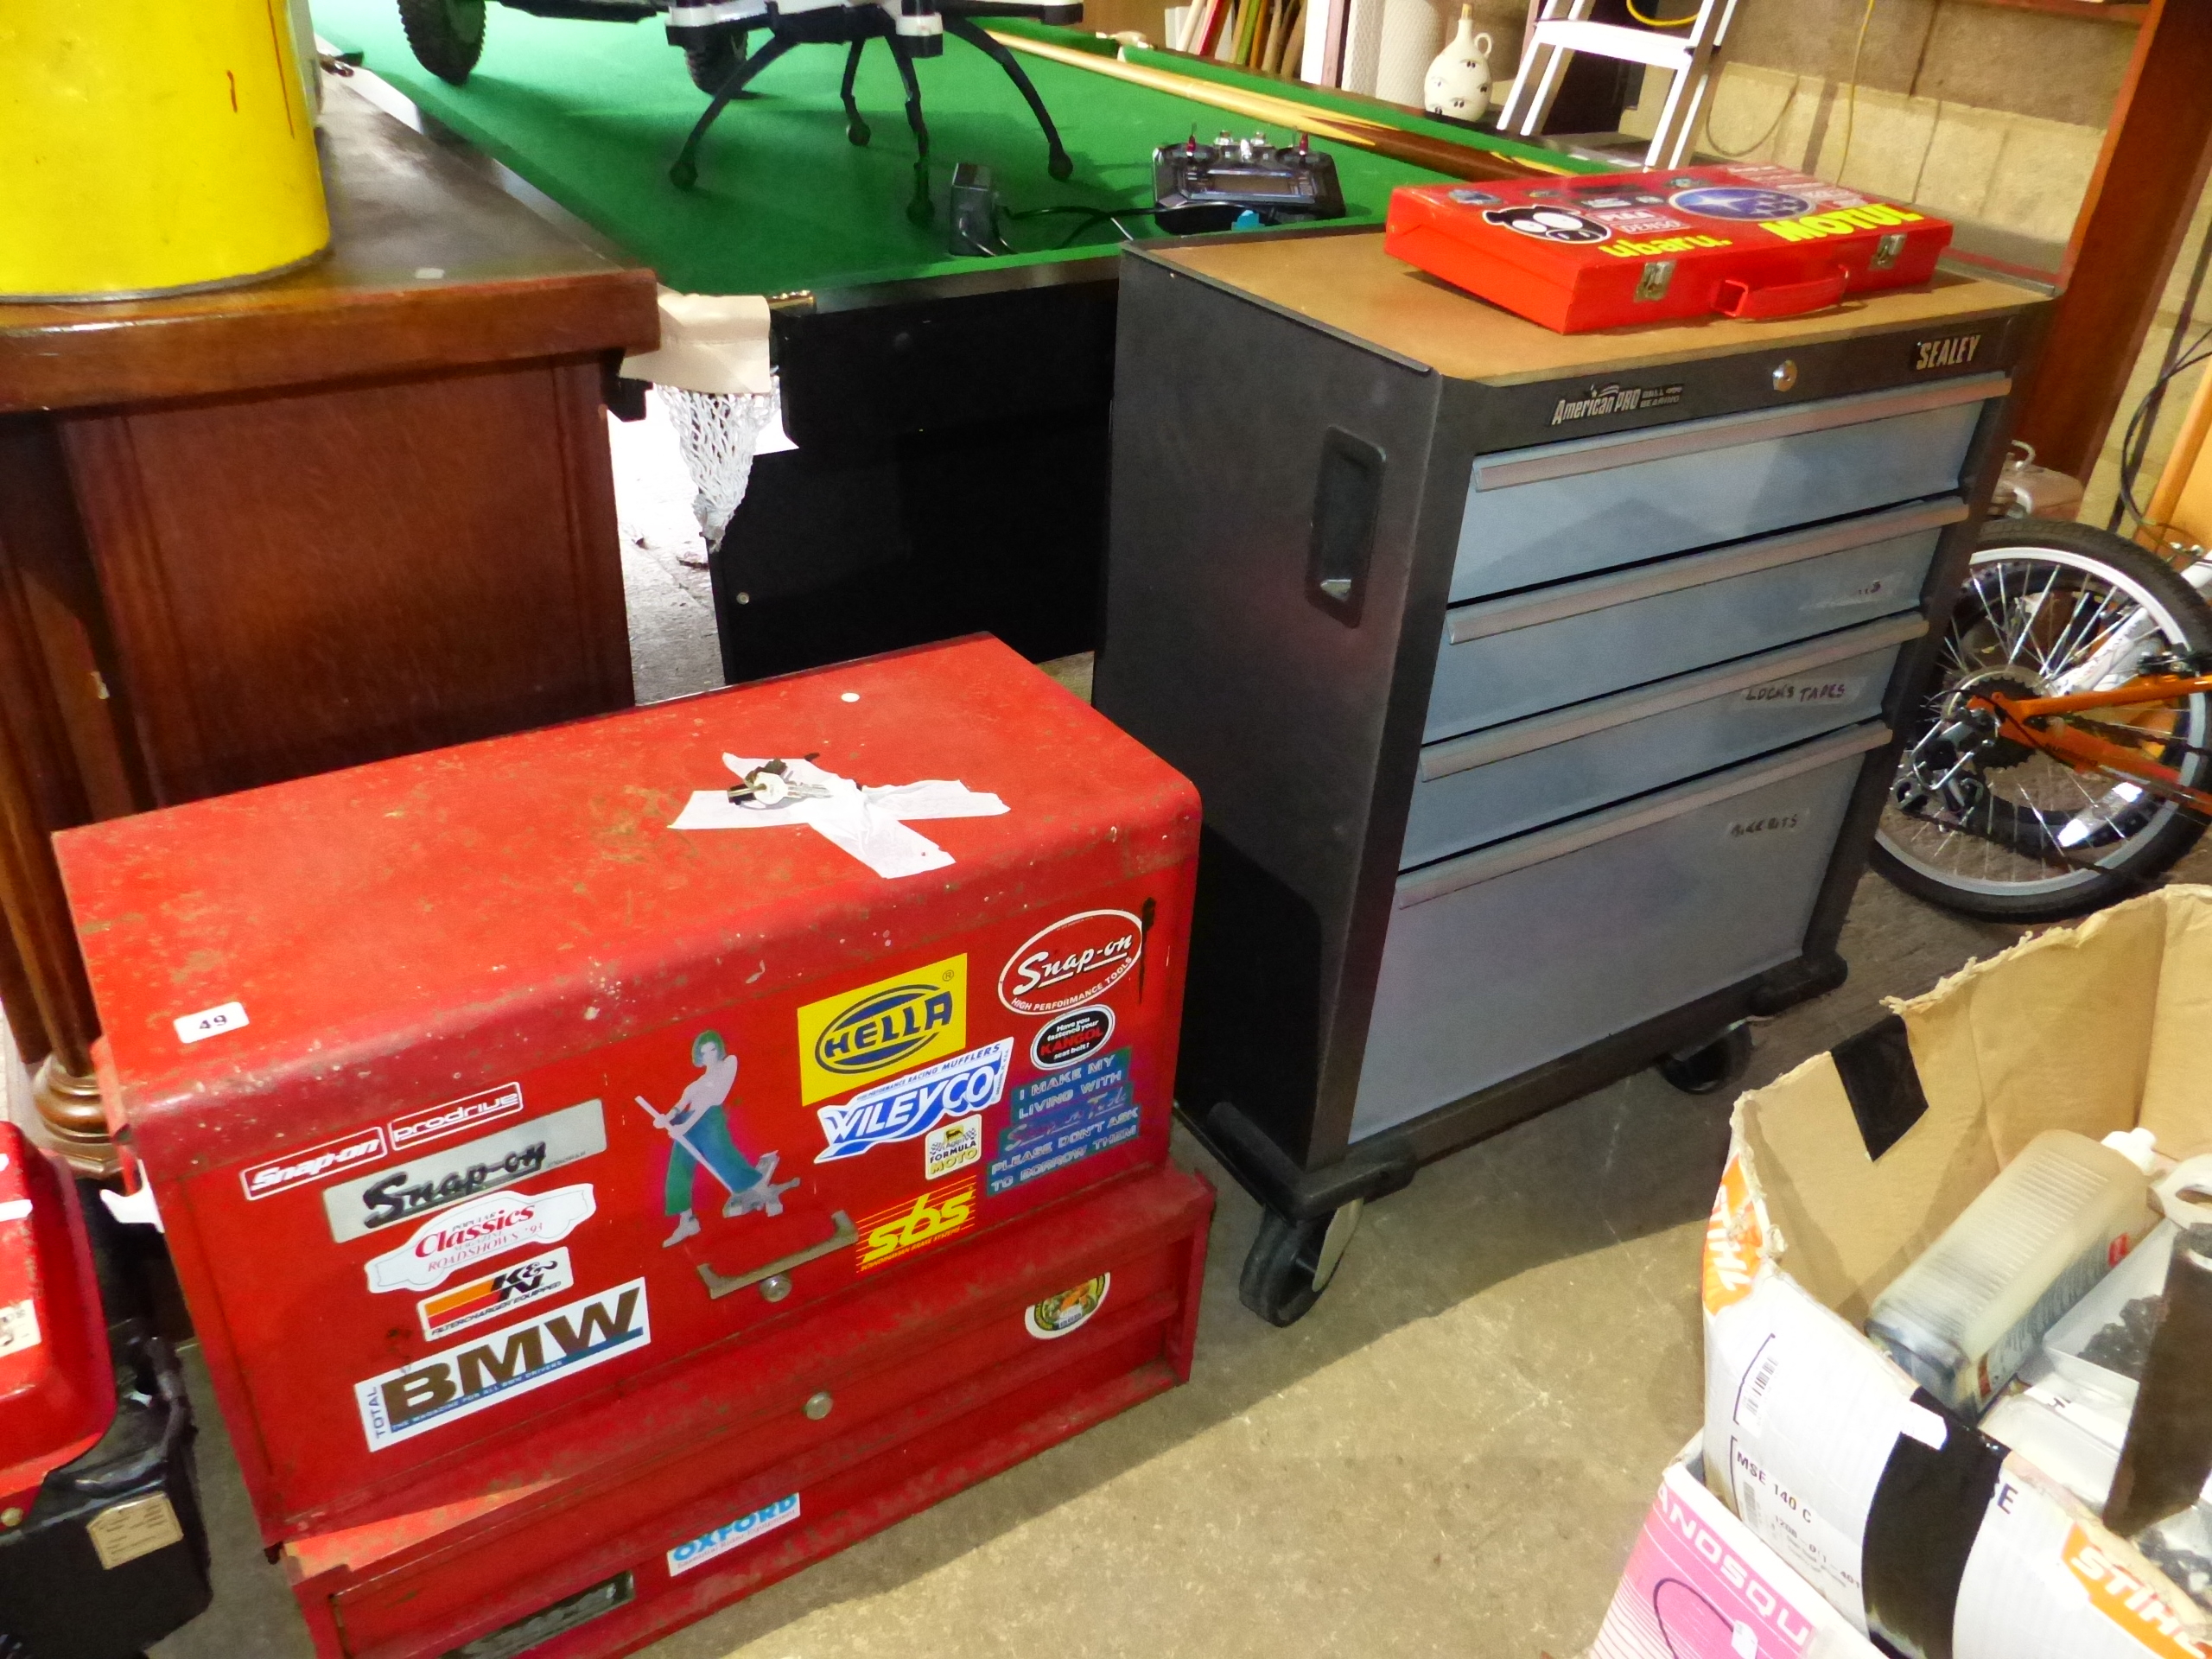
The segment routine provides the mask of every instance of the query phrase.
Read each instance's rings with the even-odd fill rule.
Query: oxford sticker
[[[1069,1334],[1090,1320],[1106,1299],[1110,1285],[1110,1274],[1103,1274],[1028,1307],[1023,1314],[1025,1328],[1033,1338],[1049,1341]]]
[[[794,1492],[665,1552],[666,1568],[671,1579],[801,1517],[801,1498]]]

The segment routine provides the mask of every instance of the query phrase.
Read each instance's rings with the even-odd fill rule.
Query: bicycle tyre
[[[1870,858],[1872,868],[1904,892],[1942,907],[1980,919],[2030,925],[2079,916],[2145,889],[2197,844],[2207,827],[2204,820],[2183,810],[2170,810],[2162,823],[2113,863],[2010,893],[1961,885],[1897,852],[1885,830],[1878,832]],[[2035,552],[2053,553],[2107,572],[2114,586],[2147,594],[2180,636],[2174,643],[2193,652],[2212,652],[2212,605],[2175,570],[2140,546],[2111,532],[2063,520],[1993,519],[1983,527],[1974,560],[1979,571],[2014,554],[2024,564]],[[2211,767],[2200,760],[2190,769],[2199,788]],[[1900,757],[1901,778],[1909,761]]]
[[[419,63],[439,78],[456,86],[464,84],[481,54],[485,39],[486,0],[397,0],[404,35]]]

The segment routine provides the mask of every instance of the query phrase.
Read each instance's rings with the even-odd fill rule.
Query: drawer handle
[[[718,1299],[769,1279],[785,1274],[792,1269],[857,1243],[857,1231],[847,1211],[840,1210],[833,1213],[833,1235],[825,1242],[782,1256],[735,1277],[721,1274],[704,1262],[697,1264],[697,1270],[711,1299]]]
[[[1792,316],[1826,309],[1842,302],[1847,285],[1847,274],[1840,267],[1822,276],[1808,282],[1760,286],[1738,279],[1728,279],[1719,284],[1714,308],[1723,315],[1739,320],[1758,320]]]
[[[1330,427],[1324,436],[1313,510],[1307,582],[1308,600],[1349,626],[1358,626],[1378,517],[1385,456],[1377,447],[1338,428]]]

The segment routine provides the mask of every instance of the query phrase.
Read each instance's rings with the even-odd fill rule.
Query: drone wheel
[[[1055,149],[1048,160],[1048,171],[1051,176],[1057,181],[1065,181],[1071,177],[1074,169],[1071,159],[1064,150]]]
[[[690,189],[696,184],[697,176],[696,166],[687,159],[680,159],[671,167],[669,177],[678,188]]]
[[[718,93],[745,58],[745,36],[743,31],[715,33],[702,41],[688,41],[683,48],[690,78],[696,89],[710,95]]]
[[[485,39],[486,0],[399,0],[400,18],[409,46],[422,66],[450,84],[463,85],[481,54]]]

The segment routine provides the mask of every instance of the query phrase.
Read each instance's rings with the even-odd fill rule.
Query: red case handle
[[[1826,276],[1808,282],[1760,287],[1734,278],[1721,282],[1715,298],[1715,310],[1732,318],[1749,320],[1785,317],[1821,310],[1839,303],[1846,295],[1848,273],[1840,267]]]

